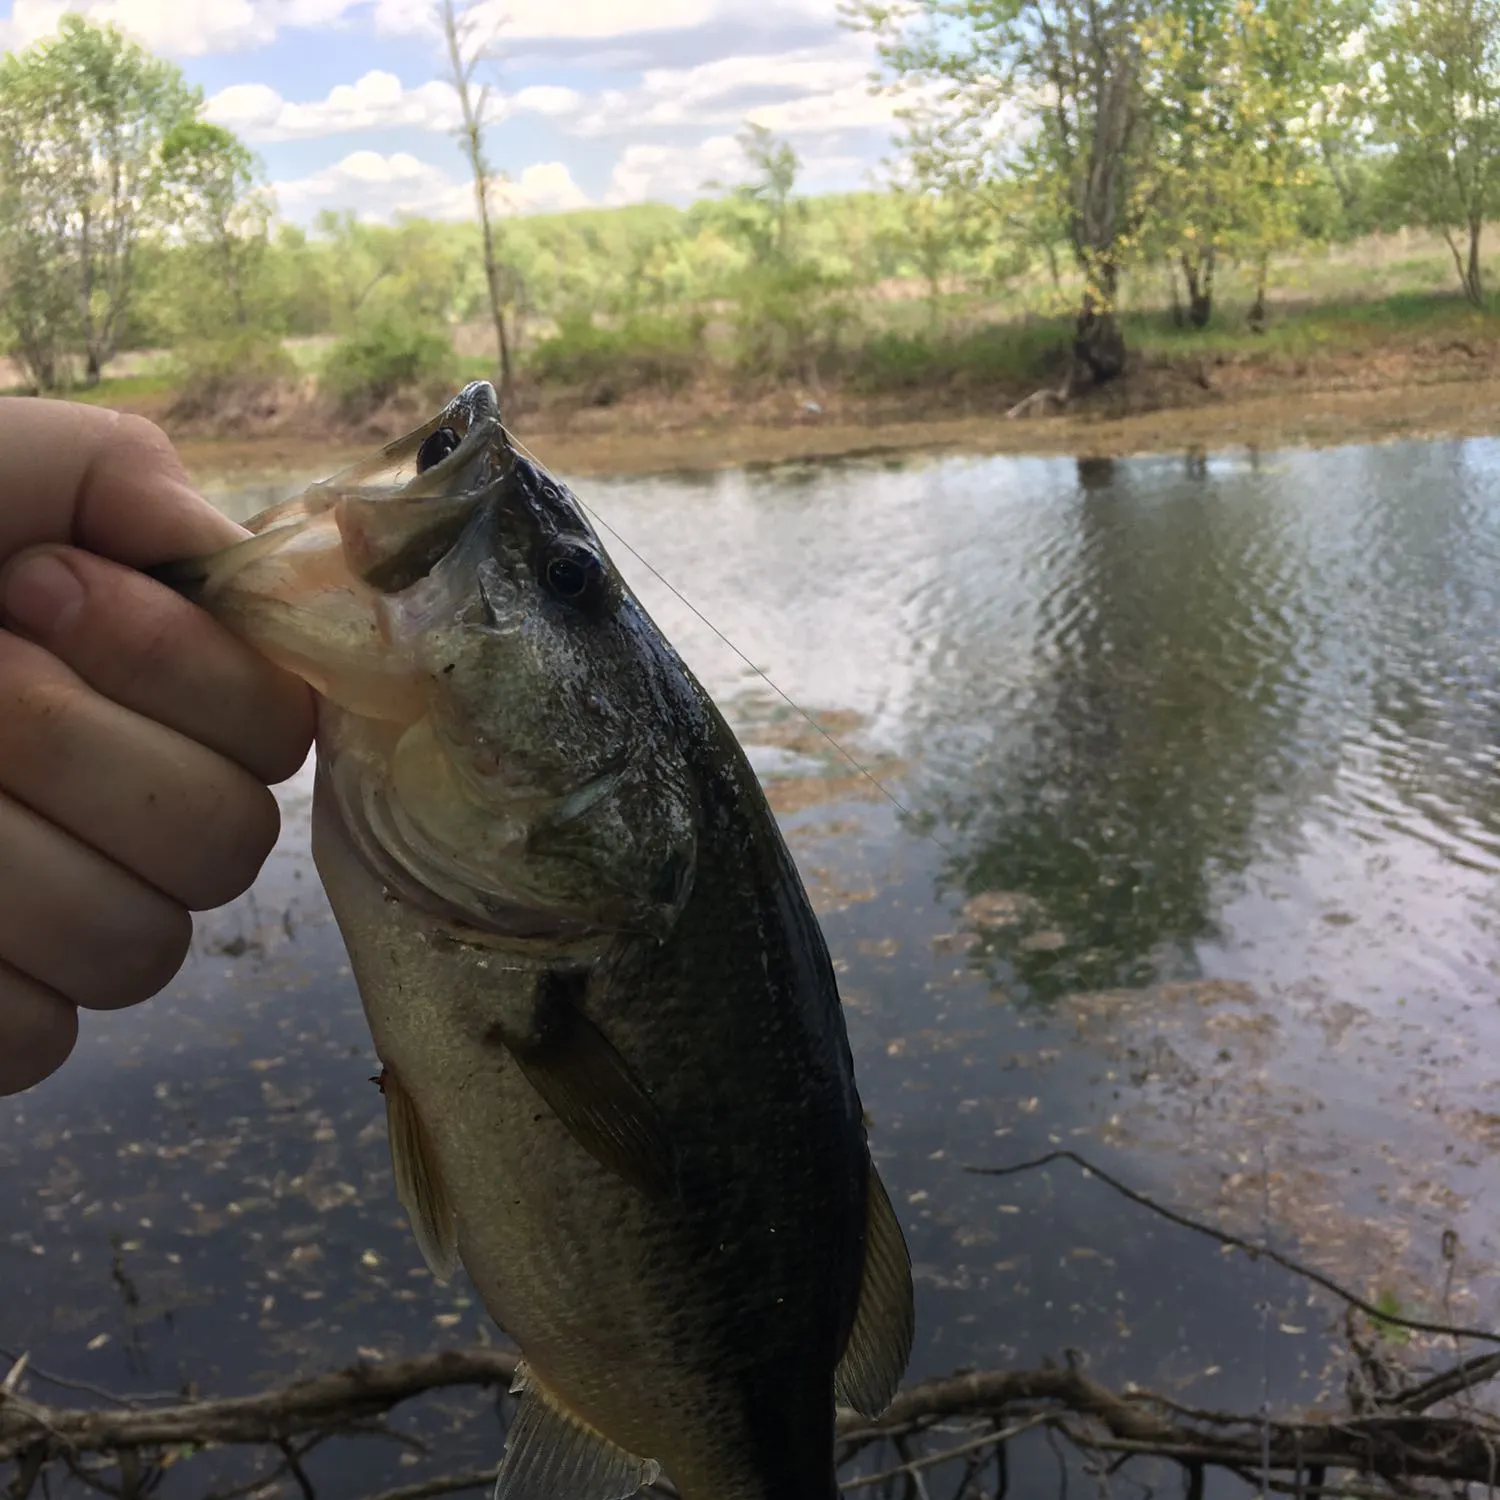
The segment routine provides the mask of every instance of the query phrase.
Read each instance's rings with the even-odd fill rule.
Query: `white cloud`
[[[438,132],[450,132],[461,122],[457,96],[450,84],[434,80],[406,90],[395,75],[379,70],[367,72],[353,84],[337,84],[322,101],[302,103],[287,100],[265,83],[235,84],[214,95],[207,103],[206,115],[255,143],[318,138],[365,130],[402,127]],[[492,123],[523,111],[557,118],[577,111],[583,99],[575,90],[563,86],[537,85],[493,101],[490,116]]]
[[[610,206],[647,200],[681,202],[701,197],[706,180],[733,180],[743,173],[744,159],[740,146],[732,136],[717,135],[690,145],[628,144],[613,171],[604,202]]]
[[[582,135],[605,136],[627,129],[700,125],[736,126],[748,118],[782,133],[799,133],[891,123],[891,101],[870,96],[867,82],[873,59],[862,40],[851,38],[825,46],[771,54],[735,55],[713,59],[689,68],[647,69],[636,87],[602,92],[581,112],[573,128]]]
[[[0,41],[11,47],[23,46],[54,32],[62,15],[79,11],[98,21],[114,23],[155,51],[178,57],[249,50],[270,43],[281,28],[327,26],[342,19],[352,0],[14,0],[11,16]]]
[[[782,19],[807,18],[826,21],[832,19],[831,0],[486,0],[473,11],[477,28],[482,31],[493,29],[502,42],[513,40],[597,41],[648,32],[686,29],[726,20],[767,20],[768,13]],[[385,35],[434,34],[436,29],[429,0],[378,0],[374,11],[376,30]]]
[[[53,32],[61,15],[73,10],[116,23],[154,50],[178,57],[239,52],[269,45],[283,29],[369,23],[369,16],[350,17],[350,11],[363,11],[367,0],[13,0],[11,17],[0,21],[0,46],[22,46]],[[579,42],[601,40],[653,31],[684,30],[724,21],[830,20],[830,0],[481,0],[475,20],[507,40]],[[377,34],[436,36],[430,0],[375,0],[373,19]]]
[[[237,84],[220,91],[208,101],[206,114],[251,141],[268,142],[307,139],[357,131],[401,126],[436,131],[452,130],[459,122],[458,98],[450,85],[435,80],[408,91],[394,74],[371,70],[353,84],[337,84],[322,101],[301,103],[285,100],[267,84]]]
[[[644,201],[663,201],[686,205],[704,196],[707,183],[734,184],[745,180],[750,168],[736,137],[720,134],[690,144],[674,145],[635,143],[626,146],[614,169],[602,203],[613,206]],[[798,188],[809,192],[853,187],[870,163],[860,156],[838,152],[836,132],[816,143],[818,149],[803,154]]]
[[[573,179],[567,165],[560,161],[532,164],[523,169],[518,179],[496,183],[493,190],[506,211],[517,213],[558,212],[588,207],[592,201]]]
[[[585,99],[576,89],[558,85],[534,85],[522,89],[516,95],[507,97],[502,103],[507,113],[527,111],[550,117],[560,117],[578,113]]]
[[[747,111],[746,118],[779,134],[791,136],[854,129],[890,128],[894,123],[897,102],[889,97],[871,93],[867,83],[862,81],[825,92],[755,107]]]
[[[369,149],[352,152],[332,166],[313,174],[272,184],[280,213],[290,220],[308,222],[322,209],[347,210],[368,221],[383,222],[404,214],[451,220],[470,218],[475,213],[471,181],[403,151],[386,155]],[[562,161],[528,165],[516,180],[495,182],[492,188],[503,211],[518,213],[559,211],[587,206],[589,201]]]

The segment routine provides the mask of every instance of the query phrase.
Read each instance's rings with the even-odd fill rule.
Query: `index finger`
[[[247,535],[195,492],[169,440],[155,425],[141,418],[79,403],[24,397],[0,397],[0,562],[37,543],[67,543],[137,568],[212,551]]]

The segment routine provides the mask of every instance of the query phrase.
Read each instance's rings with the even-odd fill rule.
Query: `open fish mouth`
[[[335,547],[355,578],[382,593],[399,592],[432,567],[452,544],[474,509],[514,462],[516,454],[504,427],[494,388],[485,380],[467,384],[435,417],[353,465],[253,517],[245,528],[263,543],[207,558],[184,559],[147,569],[148,575],[201,604],[229,586],[242,568],[269,560],[281,549],[306,550]],[[409,544],[415,506],[435,522],[419,529],[419,546]]]
[[[383,446],[377,453],[308,488],[303,494],[260,513],[246,527],[256,536],[319,513],[355,490],[361,499],[373,502],[474,498],[499,476],[513,455],[492,384],[478,380],[464,387],[440,412],[419,427]]]

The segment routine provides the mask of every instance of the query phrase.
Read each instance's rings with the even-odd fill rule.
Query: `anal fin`
[[[378,1078],[386,1102],[388,1132],[397,1196],[407,1211],[421,1253],[433,1275],[443,1283],[450,1279],[458,1265],[456,1217],[429,1134],[412,1101],[396,1074],[387,1067]]]
[[[909,1358],[915,1330],[914,1299],[909,1252],[888,1195],[872,1161],[868,1167],[867,1225],[864,1263],[858,1308],[853,1328],[835,1376],[835,1398],[868,1419],[878,1418],[894,1398]]]
[[[505,1454],[496,1483],[493,1500],[625,1500],[660,1477],[660,1466],[655,1460],[638,1458],[593,1429],[541,1385],[522,1363],[511,1390],[522,1393],[519,1408],[509,1430]]]

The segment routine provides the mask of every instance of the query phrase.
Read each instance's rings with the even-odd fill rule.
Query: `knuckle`
[[[181,464],[172,442],[161,428],[146,418],[131,413],[118,413],[113,432],[113,444],[120,456],[134,461],[145,460],[153,470],[166,470],[174,475],[181,474]]]
[[[58,671],[28,672],[23,664],[19,671],[8,671],[0,664],[0,765],[17,768],[34,763],[54,767],[65,746],[69,721],[79,698],[73,682]]]
[[[128,640],[129,672],[148,683],[162,680],[169,681],[181,671],[186,644],[183,619],[173,609],[146,608],[132,610]]]

